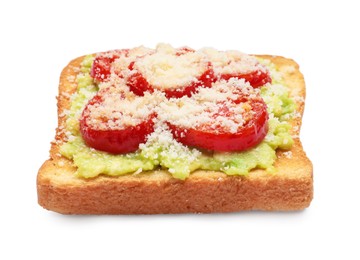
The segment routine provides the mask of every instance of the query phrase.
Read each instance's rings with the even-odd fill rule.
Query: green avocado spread
[[[67,117],[66,126],[68,140],[60,148],[60,153],[67,158],[72,160],[77,167],[76,176],[86,178],[91,178],[103,174],[113,176],[118,176],[126,174],[144,172],[157,169],[166,169],[175,178],[184,180],[195,170],[207,170],[220,171],[230,175],[247,175],[252,169],[259,168],[272,172],[276,171],[273,165],[276,159],[276,149],[290,149],[293,143],[290,132],[291,126],[289,122],[295,110],[295,104],[289,97],[288,90],[280,77],[273,77],[277,72],[275,66],[267,60],[259,60],[265,62],[272,76],[272,84],[267,84],[261,88],[261,95],[267,104],[269,116],[268,124],[270,129],[263,141],[255,147],[243,152],[206,152],[184,146],[165,134],[161,135],[161,138],[149,138],[145,144],[141,144],[138,151],[127,154],[115,155],[89,148],[84,142],[79,131],[79,118],[84,107],[87,103],[99,90],[90,75],[90,71],[94,56],[88,56],[82,61],[81,71],[77,77],[77,91],[71,96],[71,106],[66,113]],[[169,142],[170,138],[174,141]]]

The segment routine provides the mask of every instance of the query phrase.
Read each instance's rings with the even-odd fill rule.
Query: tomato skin
[[[98,150],[103,151],[114,154],[120,154],[134,152],[139,148],[139,144],[146,142],[146,136],[154,131],[154,124],[153,119],[157,116],[154,114],[152,114],[146,119],[139,124],[135,126],[128,126],[123,129],[115,130],[110,129],[108,130],[100,130],[92,128],[88,123],[89,115],[87,112],[89,106],[102,102],[102,97],[99,95],[95,95],[93,99],[90,100],[88,104],[83,111],[82,115],[80,119],[80,131],[83,138],[85,142],[88,146]],[[119,101],[122,97],[119,97]]]
[[[180,56],[190,52],[195,52],[195,50],[188,47],[182,47],[178,49],[176,53],[176,56]]]
[[[269,73],[258,70],[259,71],[255,71],[245,74],[222,74],[220,77],[221,79],[228,80],[233,77],[240,79],[244,79],[245,81],[249,82],[251,86],[255,88],[260,87],[266,84],[267,83],[271,83],[272,81],[271,77],[269,74]]]
[[[128,49],[125,49],[121,50],[115,50],[101,53],[96,56],[93,62],[93,64],[91,68],[90,75],[93,78],[97,81],[100,82],[106,81],[109,77],[111,73],[111,64],[122,55],[128,55]]]
[[[266,109],[266,105],[263,100],[257,100],[252,102],[252,110],[255,112],[253,117],[236,133],[229,133],[220,129],[216,132],[210,129],[206,129],[206,127],[195,129],[193,128],[187,129],[167,123],[175,139],[180,142],[186,145],[208,150],[226,152],[232,152],[243,151],[253,147],[260,143],[264,138],[268,131],[268,114]]]
[[[127,80],[127,84],[129,87],[130,91],[139,96],[144,96],[144,92],[148,91],[153,94],[154,90],[153,88],[143,76],[141,73],[137,72],[129,76]]]
[[[164,91],[167,98],[180,98],[184,96],[192,97],[191,96],[192,94],[196,92],[199,87],[211,87],[212,84],[215,78],[213,69],[211,67],[208,69],[199,77],[198,82],[191,83],[190,85],[181,88],[175,89],[167,89]]]
[[[197,82],[194,82],[189,85],[172,89],[166,89],[162,90],[167,98],[180,98],[184,96],[192,97],[190,96],[196,92],[199,87],[211,87],[212,83],[214,82],[215,78],[214,72],[210,63],[208,65],[208,69],[199,77]],[[149,84],[143,75],[139,72],[134,72],[128,79],[127,84],[133,93],[139,96],[143,96],[145,91],[149,91],[150,93],[154,92],[155,88]],[[135,63],[131,63],[128,69],[133,69]]]
[[[154,131],[154,125],[153,121],[151,116],[151,118],[135,126],[128,127],[124,129],[120,130],[96,130],[92,128],[87,124],[85,119],[80,121],[80,125],[81,133],[86,144],[92,148],[114,154],[120,154],[134,152],[139,148],[139,144],[146,142],[146,136]]]

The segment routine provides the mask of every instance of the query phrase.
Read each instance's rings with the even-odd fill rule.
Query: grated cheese
[[[239,96],[237,95],[241,94],[258,96],[259,94],[258,90],[254,89],[242,79],[233,78],[228,81],[222,80],[217,82],[210,88],[200,88],[198,92],[190,97],[185,96],[177,99],[173,98],[162,102],[156,107],[156,111],[160,120],[167,122],[185,129],[194,128],[200,129],[203,127],[214,130],[215,133],[220,129],[225,130],[231,133],[236,133],[238,130],[246,121],[243,117],[243,113],[248,109],[246,103],[242,104],[237,104],[232,101],[236,100]]]
[[[101,99],[102,101],[88,106],[84,113],[83,117],[85,117],[88,125],[97,130],[119,130],[131,126],[136,126],[145,120],[153,113],[156,103],[151,94],[147,93],[143,96],[137,96],[130,92],[125,93],[122,88],[114,86],[102,89],[100,92]]]
[[[197,78],[203,74],[207,68],[208,63],[202,53],[196,52],[191,52],[185,53],[179,56],[176,54],[178,50],[173,48],[169,45],[163,44],[159,44],[156,49],[155,53],[147,55],[140,59],[135,63],[134,72],[139,71],[151,85],[158,89],[169,89],[181,86],[187,86],[193,82],[197,82]]]
[[[140,148],[144,157],[155,160],[158,159],[158,154],[153,152],[154,150],[161,151],[159,156],[170,158],[173,160],[182,161],[186,161],[190,163],[198,159],[201,154],[201,152],[194,148],[192,149],[182,144],[174,139],[172,134],[168,126],[159,120],[157,120],[155,126],[154,132],[148,135],[146,143],[140,144],[139,148]]]
[[[111,67],[111,76],[113,80],[119,77],[122,78],[126,78],[129,74],[130,73],[129,66],[132,62],[136,60],[136,58],[144,56],[150,54],[154,52],[154,50],[147,48],[143,46],[142,46],[131,49],[127,52],[122,53],[119,58],[115,59]]]
[[[244,79],[232,78],[228,80],[219,80],[212,84],[211,88],[199,87],[196,92],[190,97],[173,98],[167,99],[161,90],[187,85],[192,82],[196,82],[198,77],[202,75],[208,67],[210,61],[216,74],[220,74],[247,73],[254,71],[267,71],[266,67],[260,63],[256,58],[237,51],[220,51],[210,48],[206,48],[196,51],[181,51],[179,56],[179,50],[167,44],[159,44],[155,50],[146,48],[142,46],[123,52],[112,64],[109,80],[99,83],[99,93],[102,97],[102,102],[89,105],[86,111],[87,123],[95,129],[100,130],[117,130],[140,124],[153,113],[157,114],[155,131],[147,137],[147,143],[139,146],[142,151],[155,144],[164,148],[163,153],[175,158],[184,155],[190,160],[195,160],[196,156],[189,156],[195,153],[176,141],[167,127],[166,121],[183,129],[196,128],[206,130],[212,129],[215,133],[220,130],[235,133],[248,121],[246,114],[252,107],[247,103],[236,104],[234,101],[242,94],[253,99],[260,98],[260,90],[252,88]],[[138,70],[155,89],[153,93],[145,92],[143,97],[137,96],[131,92],[126,84],[126,78]],[[277,84],[271,89],[278,94],[284,91],[283,85]],[[134,69],[130,70],[129,65],[135,61]],[[113,53],[109,52],[104,55],[111,57]],[[144,156],[148,156],[145,151]]]
[[[266,72],[267,70],[265,66],[261,65],[255,57],[246,54],[238,51],[219,51],[215,49],[211,48],[204,48],[198,51],[206,55],[213,65],[214,71],[217,74],[245,74],[250,73],[254,71],[261,71]]]

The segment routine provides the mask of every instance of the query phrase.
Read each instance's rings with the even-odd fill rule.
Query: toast
[[[313,196],[313,171],[312,164],[303,150],[299,137],[302,115],[304,110],[305,88],[304,78],[299,70],[299,66],[293,60],[278,56],[258,55],[258,57],[270,60],[282,74],[284,82],[290,89],[290,95],[295,99],[297,116],[291,120],[292,128],[291,133],[294,137],[294,144],[289,151],[277,150],[277,158],[274,165],[277,171],[272,174],[262,169],[254,169],[246,176],[230,176],[222,172],[198,170],[194,172],[185,180],[174,179],[170,173],[160,169],[115,177],[101,175],[95,178],[87,179],[75,176],[76,169],[71,160],[64,157],[59,153],[60,145],[65,137],[64,129],[66,120],[63,112],[70,107],[70,96],[76,91],[77,85],[75,80],[84,57],[80,57],[70,62],[63,70],[60,77],[58,103],[58,124],[55,141],[51,144],[50,157],[41,167],[37,176],[38,203],[46,209],[64,214],[150,214],[230,212],[248,210],[279,211],[300,210],[309,206]]]

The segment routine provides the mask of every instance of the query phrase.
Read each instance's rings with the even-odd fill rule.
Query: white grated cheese
[[[183,154],[190,158],[195,153],[176,141],[167,127],[166,121],[183,129],[197,128],[212,129],[215,133],[219,129],[234,133],[247,122],[244,116],[252,107],[247,103],[236,104],[234,101],[242,94],[251,98],[260,98],[260,90],[252,88],[244,79],[231,78],[227,80],[219,80],[209,88],[199,87],[196,92],[190,97],[175,98],[167,99],[161,89],[174,88],[196,82],[198,77],[202,75],[208,67],[209,62],[213,63],[215,73],[245,73],[256,71],[266,70],[264,66],[259,64],[256,58],[237,51],[229,51],[223,52],[208,48],[197,51],[182,51],[180,56],[178,50],[167,44],[159,44],[155,50],[149,49],[141,46],[124,52],[116,53],[121,56],[112,63],[109,80],[99,83],[99,94],[102,98],[102,102],[88,106],[85,115],[88,124],[98,130],[119,130],[129,126],[134,126],[139,124],[149,117],[155,111],[157,115],[155,132],[147,137],[148,142],[139,146],[145,148],[151,144],[157,143],[166,148],[163,152],[175,158]],[[143,97],[134,95],[126,84],[126,78],[138,70],[155,89],[154,93],[145,92]],[[129,70],[129,64],[135,61],[133,70]],[[111,57],[114,53],[108,52],[103,55]],[[81,114],[77,114],[74,118],[79,118]],[[184,132],[179,134],[185,136]]]
[[[185,146],[174,139],[172,134],[166,124],[165,124],[159,120],[156,123],[154,132],[148,135],[146,143],[140,145],[139,147],[142,151],[143,157],[154,159],[158,159],[157,153],[154,153],[153,150],[161,150],[160,155],[164,157],[170,158],[173,160],[184,160],[190,163],[196,160],[202,154],[196,149],[190,149],[189,147]]]
[[[129,65],[139,57],[145,56],[150,54],[154,52],[154,50],[153,50],[142,46],[131,49],[126,53],[125,52],[111,64],[111,77],[113,77],[113,80],[117,78],[118,77],[122,78],[126,78],[130,73]]]
[[[186,86],[198,80],[196,79],[203,74],[207,68],[208,63],[205,59],[204,55],[198,52],[189,52],[179,56],[176,55],[177,49],[172,48],[170,45],[163,44],[159,44],[156,49],[155,53],[145,56],[141,59],[138,59],[135,65],[135,72],[139,71],[154,88],[161,89],[170,89],[182,86]]]
[[[147,93],[143,96],[137,96],[131,92],[124,92],[123,88],[113,87],[105,88],[101,90],[100,95],[103,102],[96,103],[92,105],[88,105],[85,111],[84,116],[88,125],[97,130],[118,130],[123,129],[129,126],[136,126],[148,118],[154,111],[156,105],[156,101],[150,93]]]
[[[263,72],[267,71],[266,67],[260,64],[255,57],[246,54],[238,51],[219,51],[215,49],[211,48],[204,48],[198,51],[206,55],[213,65],[214,72],[217,74],[246,74],[255,71],[263,71]]]
[[[236,133],[241,126],[245,123],[245,119],[243,118],[243,114],[247,109],[248,104],[236,104],[231,100],[238,98],[238,94],[252,94],[258,97],[259,91],[254,89],[242,79],[233,78],[228,81],[223,80],[213,84],[212,88],[200,88],[198,92],[190,97],[185,96],[181,98],[165,100],[156,107],[156,111],[160,120],[164,121],[183,128],[197,128],[206,127],[207,129],[211,128],[215,133],[219,129],[226,130],[232,133]]]
[[[140,174],[143,170],[144,169],[140,168],[133,173],[135,175]]]

